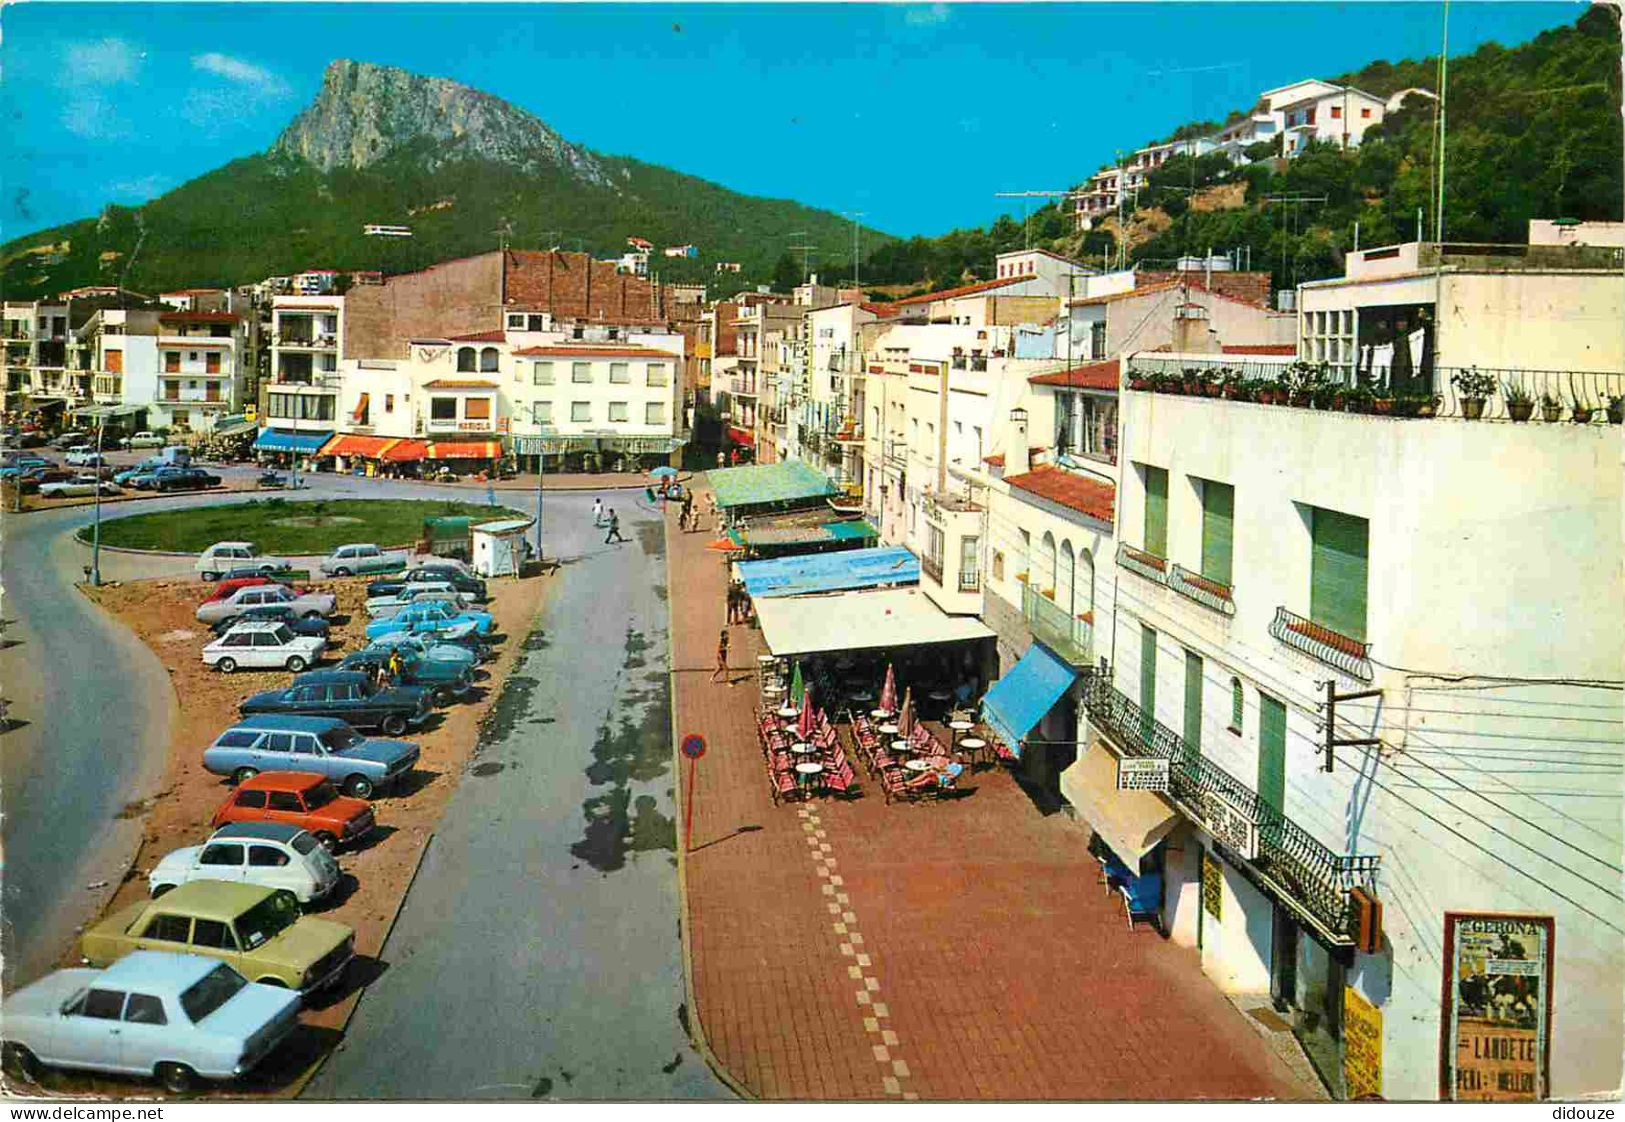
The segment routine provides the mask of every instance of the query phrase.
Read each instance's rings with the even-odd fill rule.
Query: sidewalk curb
[[[762,1101],[744,1086],[714,1053],[705,1034],[695,988],[694,979],[687,872],[686,839],[680,839],[677,848],[677,871],[679,902],[679,932],[685,991],[688,999],[687,1032],[691,1043],[718,1079],[744,1102]],[[670,603],[668,595],[668,667],[670,719],[672,730],[672,757],[679,807],[685,795],[679,732],[677,722],[677,682],[675,676],[675,630],[671,620]],[[663,513],[662,528],[666,541],[666,573],[668,590],[671,585],[672,552],[670,546],[669,523]]]

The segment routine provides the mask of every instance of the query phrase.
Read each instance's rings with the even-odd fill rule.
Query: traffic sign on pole
[[[707,752],[704,738],[697,734],[688,734],[681,743],[680,750],[689,761],[690,765],[686,787],[685,832],[684,853],[691,849],[693,802],[697,761]]]

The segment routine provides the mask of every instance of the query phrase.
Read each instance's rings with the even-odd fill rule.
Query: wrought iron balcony
[[[1169,566],[1167,583],[1170,588],[1192,600],[1222,614],[1233,616],[1236,610],[1231,586],[1206,578],[1175,563]]]
[[[979,592],[981,588],[981,578],[979,570],[968,570],[962,569],[959,575],[958,584],[958,590],[963,593],[972,593]]]
[[[1283,606],[1278,606],[1276,614],[1269,627],[1270,635],[1285,645],[1316,659],[1362,681],[1372,681],[1374,673],[1369,657],[1370,644],[1351,638],[1289,611]]]
[[[1108,737],[1121,756],[1167,759],[1170,763],[1166,797],[1184,814],[1248,863],[1278,899],[1337,945],[1353,944],[1353,912],[1349,893],[1357,886],[1372,891],[1380,857],[1337,854],[1276,809],[1263,802],[1254,790],[1183,743],[1182,738],[1155,720],[1101,676],[1089,674],[1083,700],[1091,723]]]
[[[943,581],[943,561],[939,558],[933,558],[928,554],[921,557],[920,563],[922,574],[941,587]]]
[[[1117,558],[1118,564],[1147,579],[1159,584],[1168,584],[1167,561],[1161,557],[1129,546],[1125,543],[1120,543]]]
[[[1067,609],[1062,608],[1029,584],[1023,583],[1023,615],[1035,638],[1048,648],[1074,666],[1087,667],[1092,663],[1092,624],[1086,620],[1074,618]]]

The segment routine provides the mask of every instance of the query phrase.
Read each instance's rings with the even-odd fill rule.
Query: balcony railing
[[[943,582],[943,561],[939,558],[933,558],[928,554],[920,559],[920,564],[923,575],[940,586]]]
[[[1166,585],[1168,581],[1167,562],[1164,558],[1129,546],[1125,543],[1120,543],[1117,558],[1118,564],[1153,582]]]
[[[1173,590],[1217,612],[1232,616],[1236,613],[1232,587],[1209,579],[1190,571],[1175,563],[1169,566],[1167,585]]]
[[[958,590],[962,593],[975,593],[981,590],[981,578],[979,570],[970,570],[962,569],[959,575],[958,584]]]
[[[1035,638],[1074,666],[1087,667],[1092,663],[1092,624],[1086,620],[1073,617],[1071,613],[1051,600],[1029,584],[1023,583],[1023,615]]]
[[[1170,763],[1167,797],[1186,815],[1251,865],[1279,899],[1334,942],[1345,946],[1353,944],[1351,890],[1356,887],[1373,890],[1380,857],[1338,855],[1257,795],[1255,791],[1187,745],[1099,675],[1090,674],[1085,688],[1084,705],[1092,724],[1107,735],[1123,757],[1167,759]]]
[[[1290,612],[1283,606],[1279,606],[1269,628],[1270,634],[1285,645],[1316,659],[1362,681],[1371,681],[1374,674],[1369,658],[1370,644],[1341,634],[1332,629]]]

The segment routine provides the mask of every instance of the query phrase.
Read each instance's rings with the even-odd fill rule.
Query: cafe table
[[[911,753],[913,749],[910,743],[907,739],[894,739],[891,744],[892,752],[902,755]]]
[[[914,772],[925,772],[933,769],[934,765],[931,761],[924,759],[911,759],[903,762],[903,767]]]
[[[782,707],[777,711],[777,715],[782,719],[789,720],[798,716],[799,710],[793,706],[787,705]]]
[[[968,732],[974,728],[974,723],[969,721],[961,720],[953,720],[948,722],[948,728],[956,732]]]
[[[789,750],[792,754],[800,756],[808,756],[816,754],[818,750],[816,746],[805,742],[792,743]]]
[[[799,762],[794,765],[794,770],[797,775],[798,783],[804,786],[811,784],[815,778],[824,772],[824,765],[817,762]]]
[[[870,711],[871,718],[876,721],[883,721],[892,716],[892,711],[884,709],[877,708]]]
[[[985,739],[974,737],[964,737],[958,741],[958,746],[970,756],[974,758],[980,756],[987,747]]]
[[[885,735],[895,736],[899,730],[899,726],[895,723],[883,723],[878,726],[878,732]]]

